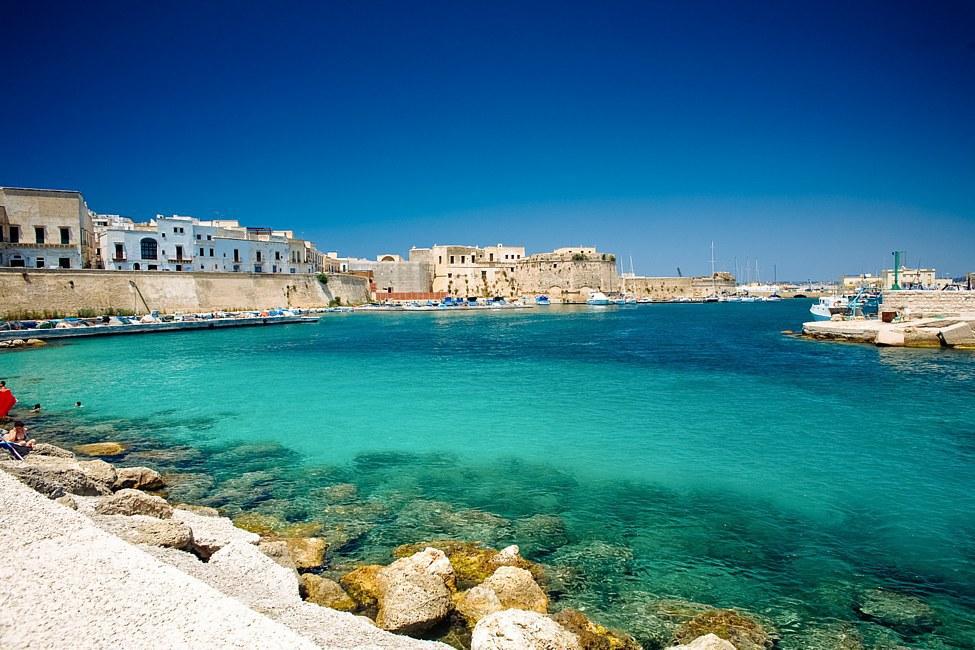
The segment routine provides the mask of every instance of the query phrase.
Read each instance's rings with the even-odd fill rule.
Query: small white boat
[[[637,304],[648,304],[652,303],[652,300],[648,297],[641,297],[636,300]]]
[[[848,297],[843,296],[826,296],[818,298],[820,299],[810,307],[810,311],[815,321],[827,321],[831,320],[833,315],[846,313],[849,305]]]
[[[590,294],[586,302],[588,305],[601,306],[605,306],[611,304],[611,300],[607,295],[600,291],[595,291]]]

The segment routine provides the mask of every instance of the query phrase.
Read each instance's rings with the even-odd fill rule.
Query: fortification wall
[[[555,302],[585,302],[591,291],[614,292],[620,289],[620,280],[615,268],[615,261],[607,260],[534,260],[530,258],[518,262],[514,267],[514,278],[519,294],[547,294]]]
[[[943,315],[975,314],[975,291],[939,291],[901,290],[899,291],[885,291],[883,295],[883,310],[888,311],[898,311],[913,317],[919,317]]]
[[[432,291],[433,277],[433,265],[425,262],[382,262],[375,264],[372,268],[377,294],[384,294],[390,289],[395,293],[424,293]]]
[[[724,292],[732,294],[735,290],[735,280],[718,276],[713,283],[711,277],[644,277],[628,278],[624,280],[625,290],[639,298],[648,297],[654,300],[668,300],[686,298],[698,300],[703,299],[716,291],[719,295]]]
[[[364,303],[368,297],[368,280],[341,275],[329,275],[324,287],[314,275],[272,275],[229,273],[170,273],[146,271],[80,271],[0,269],[0,318],[10,318],[103,313],[109,311],[144,313],[150,310],[165,312],[252,309],[283,307],[311,308],[325,306],[336,296],[345,304]]]

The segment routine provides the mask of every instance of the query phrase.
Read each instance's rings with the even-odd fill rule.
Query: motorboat
[[[600,291],[593,291],[586,300],[587,305],[598,306],[605,306],[611,304],[611,300],[607,295]]]
[[[535,304],[538,306],[548,306],[552,303],[547,295],[539,295],[535,297]]]

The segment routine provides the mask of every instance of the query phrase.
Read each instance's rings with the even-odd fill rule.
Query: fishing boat
[[[586,303],[593,306],[605,306],[611,304],[611,300],[607,295],[600,291],[594,291],[588,296]]]
[[[845,314],[848,308],[848,298],[845,296],[823,296],[815,303],[810,307],[810,311],[815,321],[827,321],[831,320],[834,314]]]
[[[538,306],[549,306],[551,303],[549,297],[546,295],[539,295],[535,297],[535,304]]]

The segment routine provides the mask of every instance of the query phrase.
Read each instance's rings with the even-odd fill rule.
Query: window
[[[124,252],[124,247],[123,243],[117,242],[114,245],[114,261],[120,261],[125,259]]]
[[[257,251],[256,254],[256,258],[258,262],[261,262],[262,260],[262,255],[261,251]]]
[[[438,256],[438,264],[442,264],[443,262],[443,258],[442,256]]]
[[[448,278],[452,278],[452,273],[448,273],[447,276]]]
[[[25,261],[22,257],[18,255],[19,256],[12,257],[9,262],[9,267],[16,267],[20,268],[25,267]]]
[[[70,245],[70,228],[66,227],[62,227],[59,229],[60,233],[60,243],[63,245]]]
[[[209,255],[210,257],[214,257],[214,250],[215,249],[211,248],[209,250]]]
[[[158,270],[158,265],[150,264],[148,265],[147,266],[147,270],[154,271],[154,270]]]
[[[183,247],[177,244],[176,249],[176,259],[180,262],[183,258]],[[176,270],[181,270],[178,266]]]
[[[201,257],[204,256],[204,248],[201,247],[199,250],[199,254]]]
[[[151,259],[153,260],[158,259],[158,245],[155,239],[149,238],[144,238],[140,241],[141,257],[143,259]]]
[[[262,271],[262,266],[259,265],[255,265],[254,268],[254,272],[257,273],[261,273]]]
[[[166,233],[164,232],[162,232],[161,235],[162,238],[166,238]]]
[[[19,226],[13,226],[13,225],[9,227],[10,239],[9,241],[12,243],[19,243],[20,237],[20,230]]]
[[[196,237],[197,240],[201,240],[201,235],[199,234],[197,234]]]
[[[212,237],[209,233],[206,238],[207,238],[208,241],[212,240]]]
[[[275,260],[280,261],[281,257],[280,255],[280,251],[275,251]]]
[[[494,253],[490,253],[489,256],[489,262],[493,262],[494,260]]]
[[[461,264],[464,264],[465,262],[465,256],[462,255],[461,258]]]
[[[43,269],[45,265],[45,261],[43,257],[38,257],[35,264],[36,268],[41,269]]]
[[[70,258],[66,258],[62,257],[63,258],[59,258],[59,267],[63,269],[67,269],[71,268],[70,262]]]
[[[175,234],[179,232],[178,228],[174,227],[173,229],[173,233]]]
[[[234,258],[233,258],[235,263],[239,263],[240,262],[239,249],[234,249]]]
[[[450,264],[454,264],[455,260],[455,258],[454,256],[450,256]]]
[[[35,227],[35,239],[37,244],[45,244],[45,231],[44,227]]]
[[[138,263],[133,263],[132,269],[137,271],[140,270],[140,264]]]
[[[176,271],[182,271],[182,266],[178,264],[177,264],[175,268]]]

